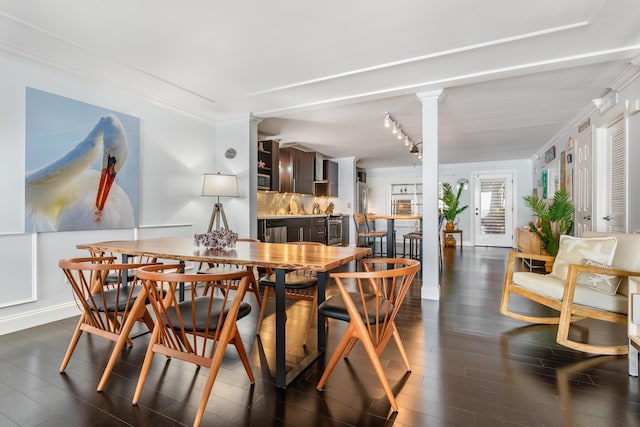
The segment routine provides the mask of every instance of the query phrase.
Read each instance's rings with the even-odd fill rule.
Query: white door
[[[607,213],[603,218],[606,222],[606,228],[607,232],[618,233],[624,233],[626,230],[626,169],[625,164],[626,154],[626,138],[624,126],[624,120],[620,120],[607,129],[607,149],[608,153],[607,158],[607,192],[609,196],[607,206]]]
[[[576,139],[575,158],[574,183],[575,229],[576,236],[581,236],[584,231],[589,231],[593,230],[592,224],[593,202],[593,148],[592,127],[590,126],[578,134]]]
[[[474,241],[476,246],[488,246],[513,247],[513,175],[509,173],[501,173],[499,174],[476,174],[474,180],[474,223],[475,237]]]

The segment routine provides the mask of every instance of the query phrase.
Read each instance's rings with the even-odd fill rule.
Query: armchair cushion
[[[514,272],[512,283],[530,291],[560,301],[562,300],[565,286],[565,280],[561,280],[555,277],[550,274],[546,275],[530,272]],[[611,312],[627,314],[627,297],[624,295],[616,294],[609,297],[603,297],[603,293],[590,287],[582,286],[577,286],[575,290],[574,299],[575,304],[591,307]]]
[[[576,281],[578,285],[586,286],[608,295],[615,295],[623,277],[601,273],[579,272]],[[601,263],[585,258],[581,262],[582,265],[604,268],[614,268],[610,265]]]
[[[637,234],[628,234],[620,233],[608,234],[600,232],[587,231],[583,233],[583,237],[599,237],[611,235],[617,238],[617,248],[613,260],[609,263],[619,269],[635,272],[640,272],[640,241],[640,236]],[[617,292],[623,295],[628,295],[628,279],[624,277]]]
[[[562,235],[560,239],[558,255],[557,253],[550,275],[563,281],[567,279],[568,266],[571,264],[580,264],[583,258],[587,258],[596,262],[607,264],[611,264],[614,256],[617,244],[617,238],[612,236],[605,237],[583,238],[574,237],[566,235]]]

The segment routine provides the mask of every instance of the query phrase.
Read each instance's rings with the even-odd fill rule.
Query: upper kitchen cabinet
[[[319,196],[338,197],[338,191],[339,183],[338,179],[339,171],[338,172],[339,167],[338,163],[328,160],[323,160],[322,165],[322,169],[323,173],[319,181],[315,181],[315,195]]]
[[[287,193],[314,194],[315,160],[315,152],[308,152],[289,147],[283,147],[279,149],[280,171],[280,192]]]
[[[279,191],[279,142],[275,140],[258,141],[258,165],[257,170],[258,184],[257,188],[260,190],[272,190]]]

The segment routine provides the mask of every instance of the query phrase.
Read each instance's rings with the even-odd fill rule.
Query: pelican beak
[[[115,165],[115,161],[109,161],[107,167],[103,168],[102,170],[100,182],[98,188],[96,199],[96,207],[98,211],[102,211],[105,205],[111,188],[116,176]],[[112,158],[108,159],[111,160]]]

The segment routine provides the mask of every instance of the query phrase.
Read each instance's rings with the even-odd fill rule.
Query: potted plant
[[[561,189],[555,192],[551,205],[536,196],[527,195],[523,197],[525,204],[532,209],[533,215],[537,218],[536,222],[530,222],[529,226],[532,232],[536,233],[540,239],[546,252],[550,255],[555,257],[558,253],[560,236],[564,234],[570,234],[573,228],[573,221],[574,207],[570,200],[570,195],[565,189]]]
[[[443,208],[442,213],[446,222],[446,230],[450,231],[454,229],[454,222],[457,216],[465,210],[469,205],[459,206],[460,195],[462,194],[463,186],[459,184],[457,193],[454,193],[450,183],[444,182],[446,183],[442,183],[442,195],[439,199],[446,205]]]

